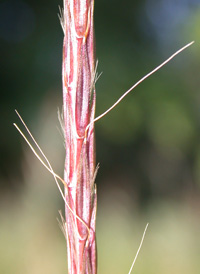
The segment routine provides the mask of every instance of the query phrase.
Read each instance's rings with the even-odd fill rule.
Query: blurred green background
[[[101,165],[97,176],[98,196],[97,235],[99,274],[128,273],[138,247],[146,222],[150,223],[142,249],[134,269],[135,273],[198,274],[200,266],[200,131],[200,0],[128,0],[124,1],[110,0],[95,0],[96,51],[99,62],[98,72],[104,72],[96,84],[97,94],[97,108],[96,115],[100,114],[113,104],[128,88],[181,47],[194,39],[196,43],[178,56],[158,72],[145,81],[130,94],[111,113],[96,123],[97,161]],[[67,273],[65,240],[56,220],[59,208],[63,210],[63,202],[57,190],[53,179],[37,160],[13,126],[13,121],[22,127],[14,111],[18,110],[47,156],[57,173],[63,176],[64,148],[57,115],[57,108],[62,109],[62,88],[61,77],[62,43],[63,35],[58,18],[58,5],[62,5],[62,1],[5,0],[0,2],[0,62],[1,66],[0,137],[0,274]]]

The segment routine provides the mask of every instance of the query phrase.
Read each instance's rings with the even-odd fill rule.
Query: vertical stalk
[[[96,248],[95,233],[96,211],[96,189],[94,181],[95,179],[95,154],[94,125],[92,122],[94,118],[96,96],[95,95],[94,81],[95,73],[94,36],[93,22],[94,0],[64,0],[63,25],[64,34],[63,51],[63,65],[62,69],[63,91],[64,127],[66,154],[64,174],[64,179],[67,184],[65,188],[65,195],[66,201],[71,210],[66,206],[65,210],[68,257],[68,274],[96,274]]]

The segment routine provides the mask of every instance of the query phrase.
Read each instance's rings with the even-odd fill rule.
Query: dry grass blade
[[[144,240],[147,229],[149,224],[147,222],[147,224],[143,233],[143,235],[138,249],[132,264],[128,274],[132,274],[131,273],[136,261],[140,251]]]
[[[65,187],[66,190],[67,188],[67,184],[60,176],[55,173],[48,159],[36,141],[26,124],[16,109],[15,111],[28,133],[31,138],[46,161],[48,165],[45,164],[45,163],[38,154],[19,127],[18,127],[16,123],[13,124],[18,131],[24,139],[34,154],[42,164],[53,176],[55,180],[56,184],[63,199],[65,203],[68,208],[72,213],[75,217],[77,219],[87,228],[87,229],[89,233],[89,229],[85,222],[73,211],[67,202],[64,195],[59,183],[58,184],[58,180],[62,182],[62,183]]]
[[[195,42],[193,41],[192,41],[177,51],[173,54],[167,59],[162,63],[150,72],[143,77],[138,81],[129,89],[115,102],[112,106],[103,113],[97,117],[89,124],[88,125],[85,132],[85,137],[86,139],[87,131],[92,123],[94,123],[102,118],[118,105],[131,91],[146,79],[149,77],[161,68],[176,56],[184,50],[190,46]]]

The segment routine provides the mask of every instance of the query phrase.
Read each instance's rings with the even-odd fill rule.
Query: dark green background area
[[[195,236],[200,227],[199,219],[200,159],[200,5],[198,0],[145,0],[124,0],[95,0],[96,55],[98,60],[98,73],[103,72],[96,84],[97,99],[96,116],[102,113],[112,105],[127,89],[184,45],[195,39],[194,44],[145,81],[133,91],[111,112],[96,124],[97,161],[100,165],[97,178],[99,217],[97,222],[99,233],[99,260],[100,273],[127,273],[133,257],[138,246],[142,231],[148,220],[152,225],[147,242],[147,251],[143,255],[143,262],[138,261],[138,273],[193,273],[197,274],[199,270],[199,239]],[[63,208],[63,204],[52,178],[37,160],[14,127],[13,121],[23,128],[15,112],[17,108],[58,174],[62,177],[64,164],[64,147],[57,115],[58,107],[62,112],[62,79],[61,75],[63,34],[58,17],[58,5],[62,6],[62,1],[5,0],[0,2],[0,76],[1,86],[0,115],[0,220],[1,231],[0,266],[0,273],[12,273],[66,273],[64,238],[59,234],[55,218],[58,209]],[[51,263],[55,258],[52,252],[52,244],[60,255],[56,257],[55,270]],[[44,268],[40,268],[42,255],[44,258]],[[160,257],[162,249],[167,256]],[[15,223],[15,234],[11,233]],[[122,259],[121,265],[116,264]],[[14,271],[10,262],[15,266]],[[29,266],[34,267],[31,272]],[[38,253],[39,248],[42,254]]]
[[[195,44],[177,57],[158,72],[135,89],[118,107],[96,124],[97,144],[97,161],[101,163],[102,170],[99,177],[102,185],[105,176],[126,174],[129,179],[129,183],[124,182],[122,186],[137,192],[141,199],[152,198],[156,196],[179,194],[188,189],[196,193],[199,189],[200,172],[199,119],[199,61],[200,57],[199,44],[199,1],[171,1],[167,4],[163,1],[101,1],[95,1],[96,54],[99,62],[98,72],[104,72],[96,84],[97,94],[97,115],[101,113],[114,103],[128,88],[179,48],[192,40],[196,40]],[[1,17],[0,21],[1,83],[1,139],[0,144],[1,154],[0,177],[2,194],[4,190],[11,192],[19,187],[17,181],[22,183],[23,171],[21,167],[21,162],[23,158],[22,149],[27,149],[12,124],[17,118],[13,109],[17,109],[28,123],[36,125],[40,110],[51,100],[55,101],[50,111],[56,112],[57,107],[62,108],[62,89],[61,78],[62,44],[63,35],[58,18],[58,5],[62,5],[61,1],[1,1],[0,8]],[[118,183],[110,181],[110,185]],[[48,119],[48,110],[46,114]]]

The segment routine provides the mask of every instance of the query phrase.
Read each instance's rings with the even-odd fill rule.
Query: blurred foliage
[[[178,56],[163,68],[140,85],[110,113],[96,124],[97,160],[101,164],[97,179],[99,198],[98,241],[99,249],[99,273],[127,273],[138,246],[146,221],[151,223],[142,251],[135,267],[137,273],[199,273],[199,220],[200,156],[200,74],[200,5],[198,0],[168,0],[117,1],[95,0],[96,55],[99,61],[98,72],[104,72],[96,84],[97,94],[97,115],[106,110],[131,86],[186,43],[195,40],[195,44]],[[18,121],[14,109],[19,111],[56,170],[62,176],[64,161],[63,138],[57,130],[60,126],[57,117],[57,108],[62,109],[62,91],[61,74],[63,33],[57,16],[59,6],[63,1],[3,0],[0,4],[1,100],[0,105],[1,122],[0,127],[0,194],[1,198],[0,221],[0,273],[66,273],[65,243],[57,227],[55,219],[57,212],[63,205],[52,179],[36,159],[11,123]]]
[[[142,214],[137,207],[132,209],[130,196],[125,192],[118,189],[106,192],[103,202],[99,202],[99,209],[97,219],[98,268],[98,274],[117,273],[115,274],[128,273],[139,245],[145,225],[149,220],[150,224],[143,245],[133,270],[137,273],[189,274],[187,273],[198,274],[200,265],[199,259],[200,247],[199,231],[200,227],[199,212],[199,204],[198,210],[194,211],[194,205],[189,203],[160,200],[154,201]],[[29,186],[29,189],[23,192],[20,200],[13,202],[8,199],[2,205],[6,208],[1,207],[0,214],[1,225],[0,228],[0,273],[11,274],[19,274],[23,273],[34,274],[42,274],[67,273],[67,256],[64,236],[58,226],[55,216],[59,216],[57,209],[62,204],[59,200],[59,196],[54,185],[46,181],[42,183]],[[33,180],[38,176],[35,174]],[[41,171],[41,176],[45,175]]]

